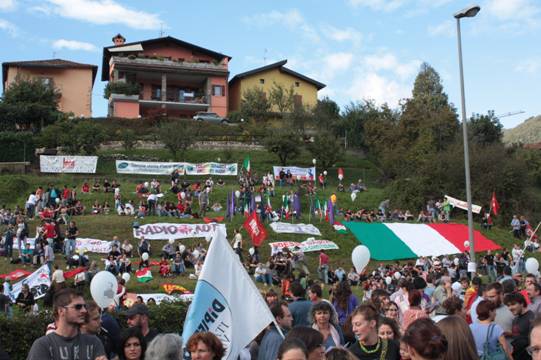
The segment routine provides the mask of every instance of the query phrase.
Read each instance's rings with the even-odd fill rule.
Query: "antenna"
[[[267,60],[267,56],[268,50],[267,48],[264,49],[263,64],[266,65]]]
[[[163,37],[164,35],[163,27],[163,23],[164,22],[160,23],[160,37]]]
[[[52,59],[55,59],[56,57],[56,51],[53,51],[52,55]]]

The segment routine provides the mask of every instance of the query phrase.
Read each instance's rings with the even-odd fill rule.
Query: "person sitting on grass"
[[[161,276],[163,277],[167,277],[171,274],[169,262],[165,256],[162,256],[161,260],[159,264],[159,271]]]
[[[93,186],[92,187],[92,192],[100,192],[101,188],[101,186],[98,180],[96,179]]]

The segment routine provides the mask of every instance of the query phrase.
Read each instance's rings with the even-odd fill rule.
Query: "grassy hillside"
[[[503,138],[503,142],[507,144],[520,143],[525,144],[529,144],[541,142],[541,115],[537,115],[539,116],[532,117],[524,121],[524,122],[513,128],[504,130]]]
[[[0,176],[2,199],[11,198],[7,203],[12,206],[16,204],[23,205],[28,192],[40,185],[55,184],[59,187],[76,185],[79,189],[85,178],[91,182],[95,179],[115,179],[120,182],[123,199],[138,200],[134,192],[137,182],[151,181],[151,176],[137,175],[118,175],[114,173],[114,161],[100,159],[97,174],[91,176],[85,175],[45,175],[39,174],[20,176]],[[367,179],[368,191],[360,193],[353,204],[349,193],[337,193],[338,206],[346,209],[375,208],[384,197],[383,189],[378,186],[378,170],[369,162],[349,153],[339,165],[344,168],[346,185],[360,178]],[[128,238],[136,247],[136,240],[132,235],[133,217],[118,216],[115,212],[108,215],[87,215],[74,218],[80,230],[80,236],[110,241],[115,234],[122,241]],[[326,222],[312,217],[312,223],[322,231],[321,239],[334,240],[341,249],[330,252],[332,267],[341,266],[348,270],[351,266],[351,251],[358,243],[351,233],[340,235]],[[160,285],[166,281],[182,285],[189,289],[194,289],[195,281],[182,277],[161,279],[155,267],[153,280],[145,284],[136,283],[134,276],[128,285],[129,291],[146,293],[160,291]],[[246,153],[234,152],[227,155],[211,151],[190,151],[186,157],[187,161],[200,162],[221,160],[241,163]],[[272,164],[277,165],[274,156],[263,151],[254,151],[250,153],[253,171],[259,174],[270,171]],[[267,243],[275,241],[305,241],[308,235],[278,234],[267,226],[269,236],[261,250],[263,260],[270,255],[270,248]],[[210,203],[219,202],[224,206],[227,192],[237,189],[236,178],[226,178],[226,186],[218,188],[211,194]],[[512,237],[508,229],[496,229],[484,234],[503,246],[508,247],[512,245]],[[101,203],[107,200],[112,206],[114,203],[112,193],[78,194],[88,209],[96,199]],[[325,190],[318,189],[318,197],[323,200],[328,198],[336,190],[337,181],[336,168],[328,169],[330,185]],[[140,220],[142,224],[161,222],[190,223],[200,223],[201,220],[182,220],[169,217],[157,217],[153,216]],[[129,158],[137,158],[143,155],[165,160],[169,158],[165,151],[144,152],[136,152],[129,154]],[[233,230],[242,226],[245,217],[238,215],[230,222],[226,222],[228,237],[232,238]],[[317,275],[317,254],[309,253],[306,258],[314,279]],[[273,208],[279,208],[282,194],[291,189],[277,187],[276,196],[272,200]],[[22,265],[10,265],[5,259],[0,259],[0,273],[7,273]],[[307,223],[309,219],[307,214],[309,199],[305,196],[302,200],[302,218],[299,222]],[[311,166],[311,158],[306,154],[293,164],[301,166]],[[166,241],[152,241],[154,260]],[[204,239],[181,240],[188,247],[193,247]],[[173,193],[166,193],[163,201],[177,201]],[[160,177],[164,189],[168,189],[169,177]],[[208,216],[224,216],[225,210],[217,213],[209,213]],[[32,236],[37,222],[33,221],[30,225]],[[101,260],[101,256],[97,254],[91,254],[92,259]],[[187,181],[194,181],[198,178],[188,177]],[[243,231],[244,240],[248,235]],[[193,211],[199,210],[196,204]],[[103,153],[106,157],[112,153]],[[418,209],[409,209],[415,213]]]

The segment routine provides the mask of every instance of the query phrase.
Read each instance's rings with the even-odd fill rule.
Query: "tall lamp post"
[[[476,265],[474,245],[474,239],[473,218],[472,209],[471,186],[470,173],[469,156],[468,137],[466,111],[465,99],[464,80],[462,54],[460,19],[467,17],[475,17],[480,10],[480,6],[474,5],[461,10],[454,14],[457,24],[458,51],[459,63],[460,77],[461,95],[462,115],[464,154],[466,193],[468,208],[468,238],[470,246],[470,264],[467,269],[471,272],[476,272]]]

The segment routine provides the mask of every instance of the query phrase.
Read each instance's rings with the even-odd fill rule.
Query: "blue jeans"
[[[323,282],[324,284],[328,284],[328,265],[323,265],[318,268],[319,279],[320,278]]]
[[[10,243],[6,243],[5,246],[5,256],[11,258],[13,253],[13,244],[12,242]]]
[[[75,251],[76,243],[75,239],[65,239],[64,248],[64,253],[66,257],[66,258],[70,258],[73,254]]]
[[[177,274],[181,274],[185,272],[186,271],[185,266],[183,262],[182,262],[178,264],[177,263],[173,263],[172,265],[172,269],[173,273]]]

